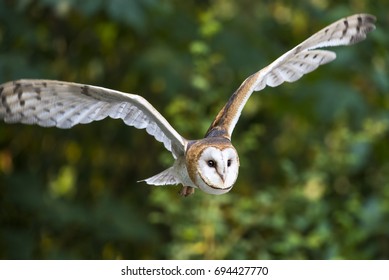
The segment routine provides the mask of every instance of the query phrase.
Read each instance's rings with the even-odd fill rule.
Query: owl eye
[[[230,167],[232,162],[232,160],[230,158],[227,162],[227,167]]]
[[[209,167],[215,167],[216,165],[215,161],[213,160],[208,160],[207,163]]]

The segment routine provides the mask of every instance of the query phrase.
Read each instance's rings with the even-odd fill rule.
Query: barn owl
[[[230,191],[238,178],[239,160],[238,154],[231,142],[231,136],[244,106],[253,92],[262,90],[267,86],[275,87],[285,82],[293,82],[322,65],[334,60],[337,56],[334,52],[326,50],[316,50],[319,48],[342,45],[352,45],[365,39],[367,33],[375,29],[375,17],[368,14],[357,14],[339,20],[326,27],[283,55],[266,67],[248,77],[232,95],[213,121],[203,139],[189,140],[181,136],[149,102],[139,95],[129,94],[96,86],[52,80],[20,80],[8,82],[0,85],[0,118],[9,123],[35,124],[46,127],[70,128],[77,124],[84,124],[110,117],[123,120],[125,124],[140,129],[144,129],[158,141],[162,142],[165,148],[171,152],[175,160],[171,167],[158,174],[143,181],[151,185],[171,185],[182,184],[181,196],[189,196],[197,188],[209,194],[220,195]]]

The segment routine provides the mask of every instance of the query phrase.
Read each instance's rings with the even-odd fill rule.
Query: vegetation
[[[6,0],[0,2],[0,82],[23,78],[44,78],[92,84],[142,95],[152,103],[184,137],[191,139],[201,138],[221,106],[247,76],[265,66],[313,33],[339,18],[359,12],[367,12],[378,16],[377,29],[363,42],[355,46],[334,48],[339,58],[294,83],[266,89],[250,98],[232,137],[241,159],[240,177],[232,191],[222,196],[212,196],[199,191],[185,199],[178,196],[179,186],[151,187],[136,181],[152,176],[172,164],[171,154],[146,133],[126,126],[120,121],[110,119],[66,130],[0,123],[0,259],[346,259],[389,259],[389,71],[388,2],[360,0],[252,1],[211,0],[207,1],[144,1]]]

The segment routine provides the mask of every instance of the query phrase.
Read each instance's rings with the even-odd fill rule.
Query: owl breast
[[[197,187],[206,193],[218,195],[223,194],[231,190],[238,176],[239,164],[239,158],[237,152],[228,139],[224,138],[211,137],[197,141],[188,148],[186,155],[186,163],[189,176],[195,185]]]

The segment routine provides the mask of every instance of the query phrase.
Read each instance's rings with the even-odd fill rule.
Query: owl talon
[[[185,197],[186,197],[193,194],[195,190],[194,189],[193,187],[185,186],[183,186],[179,192],[179,195]]]

